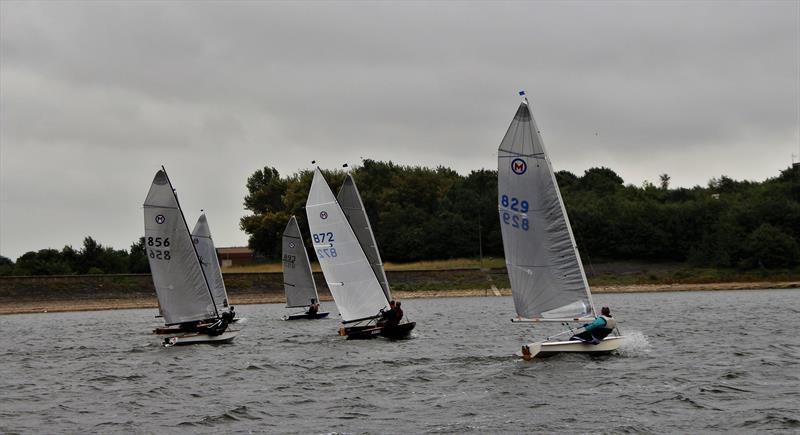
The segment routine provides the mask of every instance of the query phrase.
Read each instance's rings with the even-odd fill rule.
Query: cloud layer
[[[0,11],[0,254],[14,258],[29,250],[79,244],[86,234],[122,249],[142,233],[141,201],[158,166],[166,165],[190,221],[205,207],[218,245],[244,245],[247,237],[238,230],[245,180],[257,167],[275,166],[284,174],[308,167],[314,158],[327,168],[360,161],[361,157],[432,166],[446,165],[463,172],[495,165],[496,148],[517,106],[516,90],[526,88],[555,167],[580,173],[591,166],[610,166],[635,185],[669,172],[675,185],[691,186],[723,174],[739,179],[765,179],[790,164],[790,155],[800,153],[800,7],[798,2],[537,2],[525,3],[321,2],[4,2]]]

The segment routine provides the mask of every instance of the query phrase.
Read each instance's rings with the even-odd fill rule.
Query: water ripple
[[[0,340],[0,432],[7,433],[153,433],[176,432],[207,433],[554,433],[798,432],[797,404],[800,400],[800,340],[775,326],[800,304],[799,291],[741,292],[722,292],[596,295],[597,303],[612,306],[628,339],[616,355],[598,357],[563,355],[526,362],[514,356],[520,345],[550,334],[558,325],[517,326],[507,322],[514,305],[510,298],[469,298],[403,301],[420,325],[413,340],[392,342],[381,340],[350,342],[337,337],[338,321],[283,322],[284,308],[279,304],[239,307],[251,320],[233,345],[162,348],[150,331],[156,325],[149,310],[3,316]],[[733,318],[753,328],[720,334],[719,326]],[[700,316],[691,307],[702,307]],[[116,330],[108,325],[127,325]]]

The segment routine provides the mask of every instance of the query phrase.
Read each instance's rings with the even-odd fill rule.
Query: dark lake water
[[[135,310],[0,316],[0,433],[406,433],[639,432],[662,433],[800,431],[800,291],[755,291],[595,295],[596,305],[610,305],[629,340],[618,355],[595,357],[572,355],[525,362],[513,356],[521,344],[555,331],[511,324],[512,300],[504,297],[405,300],[405,312],[419,323],[413,339],[405,341],[346,341],[337,336],[338,320],[284,322],[279,318],[288,311],[280,305],[239,306],[237,310],[249,320],[233,345],[163,348],[149,330],[157,324],[153,310]]]

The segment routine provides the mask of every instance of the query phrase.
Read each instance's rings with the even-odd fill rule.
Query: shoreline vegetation
[[[35,276],[29,277],[0,277],[0,314],[13,314],[124,309],[158,308],[150,274],[129,274],[124,275]],[[746,272],[729,269],[697,268],[681,263],[609,262],[585,265],[586,271],[593,294],[693,291],[785,289],[800,288],[800,269],[750,271]],[[461,259],[397,264],[387,263],[386,268],[394,297],[398,299],[456,297],[498,297],[511,295],[503,258],[484,258],[482,262],[477,259]],[[224,274],[231,302],[234,306],[243,305],[285,302],[280,263],[266,263],[243,267],[225,268]],[[321,301],[331,303],[332,299],[317,264],[313,264]]]

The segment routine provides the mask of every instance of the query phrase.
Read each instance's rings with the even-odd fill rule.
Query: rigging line
[[[583,239],[582,234],[578,233],[577,236],[580,240],[581,244],[585,247],[583,251],[586,257],[589,268],[591,270],[593,278],[594,277],[598,276],[597,275],[593,267],[593,264],[590,257],[588,250],[588,248],[586,248],[585,240]]]

